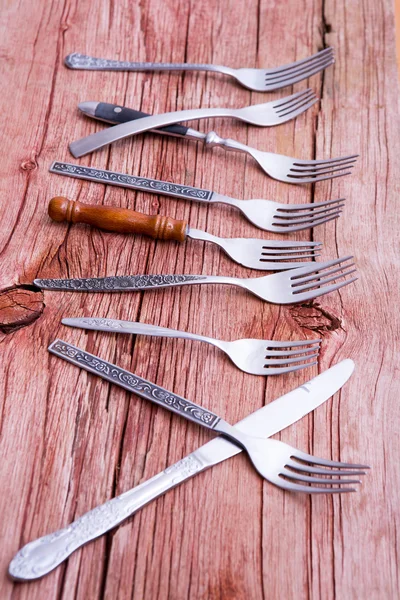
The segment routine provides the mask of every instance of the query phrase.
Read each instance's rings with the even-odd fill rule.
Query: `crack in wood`
[[[34,286],[24,285],[21,285],[0,291],[0,332],[7,334],[32,324],[41,316],[45,308],[43,292]]]
[[[342,322],[340,318],[327,310],[317,303],[307,303],[294,306],[290,309],[290,314],[300,327],[305,328],[322,333],[322,332],[333,331],[339,329],[343,329]]]

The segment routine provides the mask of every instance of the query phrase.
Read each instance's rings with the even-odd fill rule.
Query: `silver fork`
[[[247,106],[239,109],[227,108],[202,108],[202,118],[213,117],[232,117],[250,124],[263,127],[279,125],[295,118],[313,106],[318,100],[313,90],[309,89],[270,102]],[[107,103],[90,101],[78,103],[78,107],[84,114],[106,122],[123,122],[151,116],[147,113]],[[156,133],[166,134],[171,133],[161,129],[154,129]]]
[[[230,258],[240,264],[249,268],[268,271],[278,271],[308,265],[308,259],[317,257],[321,246],[320,242],[291,242],[271,240],[262,240],[255,238],[222,238],[201,230],[191,228],[186,221],[178,221],[162,215],[147,215],[128,209],[85,204],[62,197],[55,197],[50,201],[48,211],[50,217],[57,222],[82,223],[94,226],[106,231],[133,234],[144,234],[155,239],[183,242],[189,238],[213,243],[223,249]]]
[[[189,275],[153,275],[115,276],[99,278],[53,279],[35,279],[34,283],[38,288],[58,291],[62,290],[86,292],[117,292],[155,289],[185,285],[208,284],[214,283],[234,285],[245,289],[265,301],[277,304],[289,304],[307,301],[338,289],[355,281],[357,277],[345,278],[357,270],[352,268],[355,264],[347,262],[354,257],[349,256],[326,262],[316,263],[311,265],[257,278],[237,278],[221,276]]]
[[[72,69],[121,71],[174,71],[178,70],[191,71],[209,71],[221,73],[231,76],[237,80],[240,84],[249,89],[263,92],[276,90],[303,80],[323,70],[334,63],[333,48],[329,47],[307,58],[274,68],[264,69],[247,68],[235,69],[229,67],[207,64],[167,63],[136,62],[112,60],[97,58],[77,53],[69,54],[65,59],[66,66]]]
[[[117,172],[58,161],[54,161],[50,167],[50,172],[72,177],[130,189],[146,191],[173,197],[211,204],[220,203],[239,209],[246,218],[256,226],[264,230],[279,233],[289,233],[314,227],[334,219],[338,218],[344,205],[344,198],[315,203],[289,205],[269,200],[261,199],[242,200],[233,198],[204,189],[137,176],[130,175]]]
[[[321,339],[282,342],[277,341],[254,339],[242,339],[231,341],[226,341],[182,331],[141,323],[106,318],[90,317],[62,319],[62,324],[69,326],[90,330],[159,337],[178,338],[205,342],[215,346],[227,354],[231,360],[240,370],[253,375],[260,375],[264,376],[281,374],[299,370],[317,364],[317,360],[313,360],[318,356]]]
[[[273,178],[287,183],[311,183],[350,174],[353,165],[358,155],[351,155],[333,159],[317,160],[302,160],[273,153],[257,150],[230,138],[221,138],[216,132],[212,131],[206,134],[190,129],[183,137],[199,141],[203,141],[206,147],[220,146],[225,149],[250,154],[259,164],[264,171]],[[112,127],[105,129],[71,143],[69,148],[74,157],[80,157],[99,149],[113,142],[157,128],[178,124],[182,121],[198,119],[209,116],[208,109],[192,109],[194,110],[179,111],[146,117],[121,123]]]

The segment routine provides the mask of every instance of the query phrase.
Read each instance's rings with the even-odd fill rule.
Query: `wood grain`
[[[1,501],[2,528],[0,597],[18,599],[77,598],[192,599],[397,598],[399,594],[399,345],[398,281],[400,140],[393,4],[388,0],[324,0],[250,3],[243,0],[188,2],[177,0],[33,2],[3,2],[0,37],[1,51],[4,172],[1,178],[0,278],[1,406]],[[337,65],[295,89],[316,88],[322,102],[297,120],[267,131],[230,120],[211,120],[198,126],[259,148],[305,158],[361,153],[353,177],[319,184],[316,189],[286,185],[267,178],[254,163],[241,155],[150,134],[121,142],[83,159],[82,164],[202,187],[240,198],[267,198],[296,203],[345,196],[348,204],[340,220],[296,237],[324,241],[323,258],[355,253],[361,277],[356,284],[305,306],[273,307],[233,287],[197,286],[123,295],[63,294],[37,291],[30,285],[35,277],[99,276],[129,273],[196,273],[246,276],[248,271],[229,260],[216,246],[202,243],[176,244],[53,223],[46,214],[49,198],[60,195],[99,205],[129,208],[150,214],[170,214],[218,236],[267,237],[226,206],[213,207],[49,175],[52,160],[70,160],[67,143],[103,127],[77,113],[76,103],[87,100],[114,102],[151,113],[216,105],[238,107],[290,94],[290,88],[267,96],[241,88],[227,77],[204,73],[118,73],[71,71],[62,66],[63,56],[75,51],[101,56],[153,61],[210,62],[235,66],[274,66],[305,57],[330,44],[336,48]],[[210,408],[233,423],[316,374],[318,369],[266,380],[240,373],[217,350],[195,343],[71,330],[60,325],[61,317],[91,315],[147,322],[223,338],[254,337],[281,339],[324,337],[319,372],[347,356],[355,359],[358,369],[348,384],[328,403],[277,437],[316,455],[370,463],[373,467],[360,492],[341,498],[293,496],[262,481],[242,455],[215,467],[147,506],[125,524],[74,554],[69,561],[41,581],[14,585],[6,576],[8,562],[24,543],[59,528],[96,505],[149,478],[210,439],[207,432],[47,354],[47,345],[59,336]]]
[[[188,224],[184,221],[180,221],[161,215],[148,215],[124,208],[100,206],[93,204],[87,204],[61,197],[54,197],[49,201],[48,210],[49,217],[57,222],[82,223],[90,225],[109,232],[126,233],[147,235],[155,239],[166,240],[184,241]]]

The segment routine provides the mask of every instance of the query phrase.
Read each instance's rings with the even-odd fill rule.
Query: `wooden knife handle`
[[[49,201],[48,213],[51,219],[58,222],[83,223],[97,227],[106,231],[124,233],[135,233],[147,235],[156,239],[184,241],[186,236],[187,225],[186,221],[178,221],[166,216],[156,215],[152,216],[122,208],[91,205],[85,204],[62,197],[54,197]]]

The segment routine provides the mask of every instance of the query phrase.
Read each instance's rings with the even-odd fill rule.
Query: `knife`
[[[65,560],[79,547],[109,531],[150,502],[197,474],[241,452],[241,448],[221,437],[217,437],[147,481],[83,515],[70,525],[65,528],[29,543],[22,548],[10,563],[9,573],[12,578],[22,581],[40,578],[50,572]],[[344,385],[354,371],[354,361],[345,359],[308,382],[251,414],[236,425],[242,432],[265,437],[269,437],[297,421],[323,403]],[[126,376],[131,374],[59,339],[49,346],[50,352],[82,368],[130,390],[129,383]],[[166,391],[151,383],[151,387],[162,392]]]
[[[115,125],[129,121],[136,120],[146,117],[151,116],[150,114],[110,103],[89,101],[78,104],[78,109],[86,115],[101,121]],[[202,134],[195,130],[180,124],[176,124],[165,127],[151,130],[154,133],[178,137],[184,137],[187,135],[195,139],[202,139]]]
[[[115,125],[132,121],[151,116],[150,114],[114,104],[101,102],[87,101],[78,104],[79,110],[86,115],[100,121]],[[202,140],[204,135],[196,130],[180,124],[176,124],[156,129],[149,130],[154,133],[176,137],[186,137],[197,140]]]

